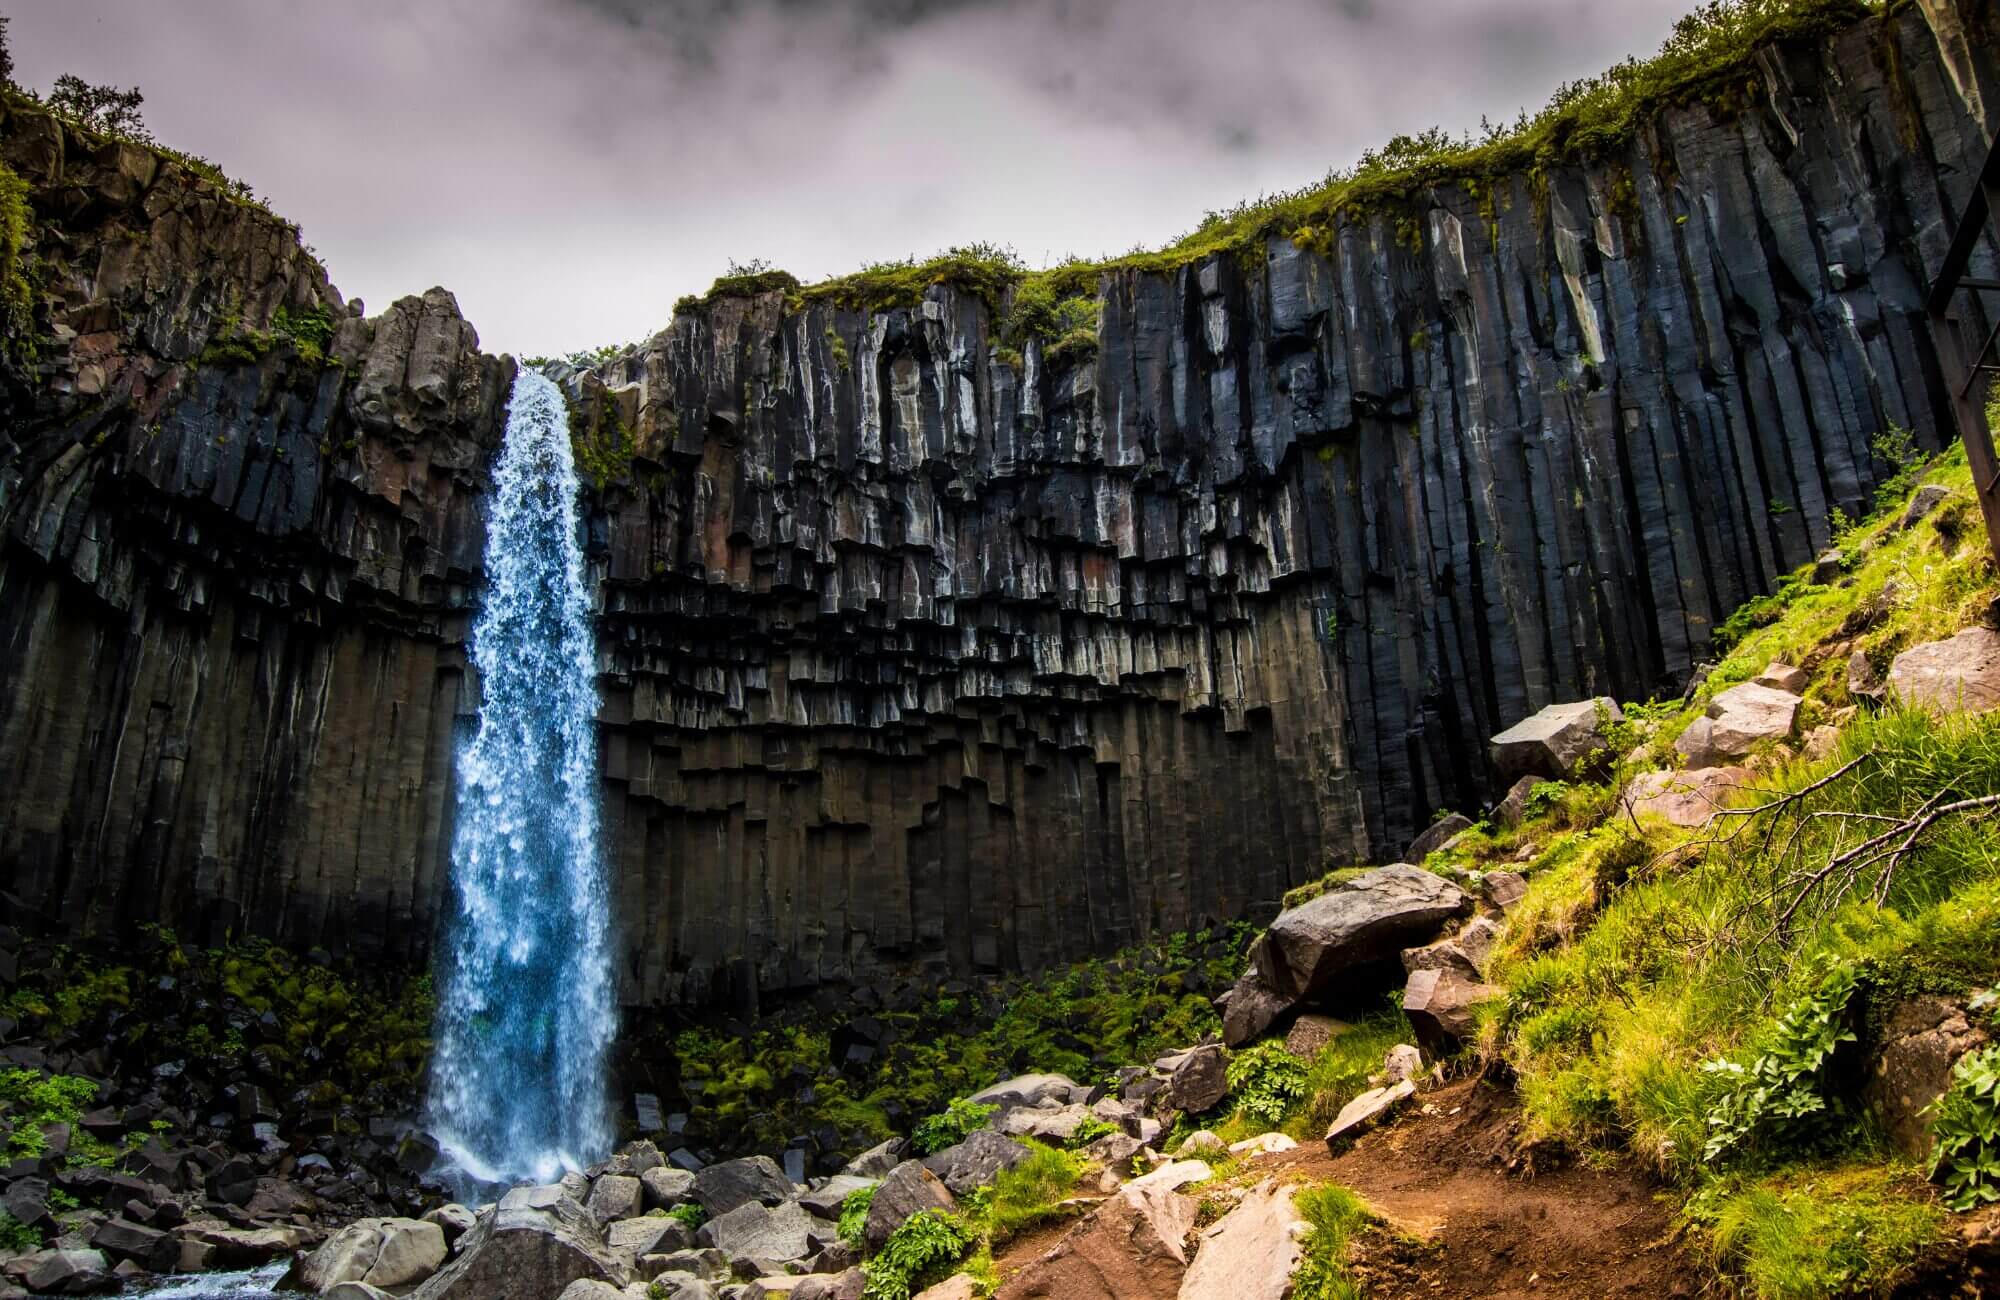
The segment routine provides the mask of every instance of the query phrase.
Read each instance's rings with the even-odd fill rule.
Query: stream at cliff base
[[[483,585],[470,648],[481,694],[476,730],[458,754],[456,812],[451,865],[452,903],[440,965],[440,993],[427,1119],[450,1167],[439,1172],[466,1191],[525,1178],[544,1183],[605,1155],[611,1140],[604,1067],[615,1025],[608,942],[609,900],[598,840],[596,649],[578,525],[578,486],[564,395],[542,375],[523,370],[514,384],[487,524]]]
[[[274,1297],[296,1293],[276,1291],[276,1284],[287,1270],[288,1264],[276,1263],[254,1270],[229,1273],[214,1273],[170,1280],[158,1286],[144,1287],[125,1293],[151,1300],[270,1300]]]

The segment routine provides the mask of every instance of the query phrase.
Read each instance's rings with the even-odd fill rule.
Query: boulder
[[[1420,864],[1432,852],[1442,848],[1457,835],[1473,826],[1473,821],[1461,814],[1453,812],[1441,817],[1411,842],[1404,856],[1408,862]]]
[[[2000,633],[1980,625],[1965,629],[1949,639],[1915,646],[1896,656],[1889,673],[1889,685],[1899,699],[1908,706],[1938,713],[1983,712],[2000,707]]]
[[[1414,1082],[1421,1074],[1423,1068],[1421,1054],[1417,1048],[1408,1044],[1399,1044],[1389,1049],[1385,1055],[1383,1073],[1388,1083],[1393,1084],[1407,1081]]]
[[[116,1289],[106,1256],[96,1249],[50,1249],[31,1253],[10,1261],[7,1272],[22,1282],[34,1293],[51,1295],[80,1295]]]
[[[712,1217],[718,1217],[753,1201],[770,1207],[791,1197],[796,1188],[775,1161],[765,1155],[723,1161],[703,1169],[693,1178],[692,1197]]]
[[[1089,1090],[1081,1087],[1068,1077],[1058,1074],[1044,1073],[1019,1076],[992,1084],[972,1094],[967,1100],[979,1104],[993,1104],[1003,1106],[1039,1106],[1049,1103],[1064,1104],[1082,1100]]]
[[[1141,1155],[1151,1158],[1151,1150],[1141,1138],[1124,1132],[1102,1135],[1084,1148],[1084,1154],[1111,1174],[1116,1181],[1127,1177],[1144,1167],[1140,1160]]]
[[[1325,1140],[1330,1150],[1338,1155],[1342,1142],[1356,1136],[1389,1115],[1415,1094],[1415,1084],[1408,1079],[1362,1093],[1348,1102],[1337,1115],[1325,1134]]]
[[[1269,988],[1253,966],[1240,977],[1232,988],[1216,1000],[1223,1017],[1223,1042],[1230,1048],[1239,1047],[1255,1041],[1292,1008],[1292,1003]]]
[[[1031,1297],[1053,1300],[1127,1300],[1138,1297],[1175,1294],[1186,1266],[1185,1237],[1196,1221],[1197,1202],[1160,1182],[1145,1186],[1134,1182],[1106,1199],[1090,1216],[1070,1229],[1052,1249],[1027,1264],[998,1290],[998,1300],[1026,1300]]]
[[[797,1200],[810,1213],[825,1220],[837,1220],[841,1207],[847,1196],[856,1191],[877,1185],[880,1179],[838,1174],[828,1179],[818,1187],[802,1193]]]
[[[1291,1294],[1291,1277],[1302,1261],[1302,1241],[1308,1230],[1292,1205],[1297,1186],[1271,1177],[1250,1190],[1236,1206],[1201,1233],[1195,1257],[1178,1290],[1179,1300],[1283,1300]]]
[[[611,1249],[623,1251],[636,1258],[647,1255],[664,1254],[687,1249],[695,1244],[694,1234],[683,1221],[669,1217],[649,1215],[610,1223],[605,1231],[606,1243]]]
[[[1470,909],[1469,900],[1456,886],[1436,875],[1403,863],[1372,870],[1278,916],[1253,946],[1253,961],[1265,987],[1296,1004],[1331,993],[1341,974],[1394,958],[1405,945],[1431,938],[1445,921]]]
[[[1846,685],[1848,693],[1854,700],[1878,703],[1886,698],[1886,688],[1872,663],[1863,651],[1855,649],[1849,657],[1847,670]]]
[[[871,1249],[879,1249],[898,1226],[918,1212],[934,1209],[955,1213],[957,1206],[956,1200],[942,1182],[919,1162],[912,1160],[897,1165],[878,1187],[872,1200],[863,1235]]]
[[[1512,911],[1525,896],[1527,889],[1527,879],[1518,873],[1510,871],[1494,871],[1486,874],[1482,882],[1482,887],[1487,899],[1504,914]]]
[[[1950,489],[1940,484],[1926,484],[1915,489],[1898,524],[1899,529],[1908,530],[1929,515],[1951,495]]]
[[[1926,995],[1901,1004],[1890,1013],[1882,1034],[1882,1046],[1863,1091],[1864,1102],[1894,1146],[1909,1158],[1922,1159],[1928,1155],[1931,1143],[1929,1106],[1949,1087],[1955,1062],[1964,1054],[1987,1043],[1989,1034],[1973,1023],[1962,1004],[1947,998]]]
[[[1693,722],[1676,742],[1676,749],[1683,755],[1689,769],[1720,766],[1749,755],[1758,745],[1789,740],[1795,733],[1800,702],[1797,694],[1747,681],[1718,693],[1711,701],[1704,717]]]
[[[579,1279],[564,1289],[556,1300],[630,1300],[625,1288],[595,1279]]]
[[[636,1216],[641,1212],[643,1189],[639,1176],[607,1174],[597,1178],[590,1191],[586,1206],[600,1225]]]
[[[627,1265],[605,1246],[592,1214],[558,1186],[518,1187],[507,1192],[493,1209],[480,1215],[476,1226],[461,1239],[457,1257],[412,1293],[414,1300],[542,1300],[559,1295],[573,1282],[584,1278],[622,1285],[630,1279]]]
[[[832,1276],[807,1277],[792,1294],[792,1300],[861,1300],[866,1284],[865,1276],[857,1266]]]
[[[670,1209],[692,1198],[696,1175],[681,1169],[662,1166],[647,1170],[639,1175],[642,1188],[643,1208],[648,1209]]]
[[[1344,1022],[1329,1016],[1308,1013],[1299,1016],[1288,1031],[1284,1043],[1285,1049],[1292,1054],[1308,1060],[1314,1059],[1341,1033],[1351,1027]]]
[[[131,1222],[121,1217],[115,1217],[98,1225],[90,1236],[90,1245],[113,1259],[130,1261],[151,1272],[170,1272],[177,1269],[180,1251],[178,1239],[164,1231],[148,1226]]]
[[[1420,947],[1404,949],[1401,955],[1402,965],[1407,975],[1422,970],[1448,970],[1457,972],[1467,978],[1476,980],[1480,978],[1479,967],[1454,938],[1448,937]]]
[[[365,1283],[350,1281],[337,1284],[322,1294],[322,1300],[396,1300],[391,1293]]]
[[[1716,766],[1681,772],[1659,770],[1640,773],[1629,783],[1622,798],[1635,816],[1654,816],[1676,826],[1694,828],[1707,825],[1720,809],[1741,804],[1755,777],[1741,766]]]
[[[896,1167],[905,1144],[902,1138],[891,1138],[849,1161],[842,1169],[843,1174],[879,1180]]]
[[[1029,1158],[1030,1150],[1019,1142],[990,1130],[979,1130],[969,1135],[965,1141],[922,1159],[923,1166],[935,1174],[955,1196],[962,1196],[979,1186],[990,1184],[1001,1169],[1012,1168]],[[834,1216],[839,1212],[836,1202]]]
[[[1210,1110],[1221,1102],[1228,1094],[1226,1053],[1221,1046],[1210,1044],[1189,1050],[1178,1057],[1169,1072],[1166,1085],[1160,1095],[1163,1104],[1171,1109],[1196,1114]]]
[[[204,1268],[248,1268],[289,1256],[301,1249],[318,1244],[320,1234],[296,1227],[274,1228],[235,1228],[209,1219],[180,1225],[175,1231],[182,1240],[185,1259],[187,1242],[208,1248],[200,1254]]]
[[[1243,1158],[1280,1153],[1296,1148],[1297,1143],[1287,1135],[1279,1132],[1266,1132],[1229,1144],[1227,1149],[1231,1155]]]
[[[744,1257],[780,1264],[802,1259],[813,1249],[809,1238],[815,1222],[797,1202],[785,1201],[774,1207],[748,1202],[702,1225],[695,1235],[698,1244],[716,1248],[733,1257]]]
[[[1494,809],[1494,817],[1504,828],[1511,829],[1518,828],[1527,820],[1529,799],[1537,787],[1547,783],[1547,779],[1540,776],[1524,776],[1513,782]]]
[[[1477,1024],[1472,1010],[1480,1003],[1505,995],[1503,988],[1467,980],[1448,971],[1427,970],[1412,975],[1405,989],[1403,1009],[1420,1043],[1436,1054],[1447,1054],[1473,1036]]]
[[[1571,703],[1551,705],[1490,739],[1489,758],[1500,779],[1511,782],[1529,775],[1561,780],[1582,774],[1607,751],[1608,742],[1601,723],[1624,720],[1617,701],[1605,697]]]
[[[426,1212],[421,1221],[437,1225],[442,1232],[448,1247],[455,1243],[476,1224],[476,1215],[472,1210],[462,1204],[448,1203]]]
[[[1782,691],[1794,695],[1803,695],[1810,682],[1810,675],[1802,668],[1773,660],[1760,675],[1753,680],[1755,684]]]
[[[47,1204],[50,1188],[46,1179],[30,1175],[13,1178],[0,1195],[0,1209],[17,1221],[32,1228],[45,1229],[54,1223]]]
[[[1141,1190],[1159,1188],[1176,1191],[1187,1185],[1204,1181],[1213,1176],[1213,1168],[1202,1160],[1188,1159],[1168,1162],[1131,1181],[1126,1187]]]
[[[1217,1134],[1204,1128],[1190,1133],[1175,1150],[1174,1154],[1179,1158],[1222,1155],[1228,1150],[1227,1146]]]
[[[1844,576],[1846,561],[1844,553],[1837,549],[1830,549],[1819,554],[1815,560],[1811,580],[1816,585],[1831,585],[1838,582]]]
[[[1019,1108],[1008,1111],[1000,1117],[997,1127],[1000,1133],[1012,1137],[1030,1137],[1058,1144],[1066,1143],[1084,1122],[1094,1118],[1089,1107],[1080,1102],[1053,1108]]]

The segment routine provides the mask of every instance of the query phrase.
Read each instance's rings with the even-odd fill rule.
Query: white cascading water
[[[577,486],[564,396],[545,376],[522,370],[513,388],[494,486],[485,553],[485,587],[471,642],[482,691],[476,733],[458,755],[456,825],[452,848],[453,905],[441,953],[439,1004],[428,1103],[428,1126],[465,1187],[554,1179],[606,1155],[611,1139],[604,1068],[615,1025],[608,940],[610,900],[598,843],[595,651],[578,527]]]

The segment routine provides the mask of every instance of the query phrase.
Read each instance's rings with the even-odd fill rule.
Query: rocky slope
[[[1831,508],[1857,513],[1882,465],[1869,439],[1893,422],[1933,445],[1945,428],[1920,300],[2000,105],[1990,2],[1933,0],[1813,43],[1765,49],[1737,80],[1660,114],[1619,156],[1482,188],[1445,184],[1318,232],[1164,272],[1107,274],[1096,349],[1006,354],[995,331],[1007,304],[943,283],[912,306],[869,312],[771,294],[713,299],[640,348],[569,381],[600,487],[590,537],[602,587],[607,806],[628,1001],[698,1000],[854,978],[889,963],[969,971],[1036,967],[1215,918],[1259,912],[1333,860],[1391,857],[1435,808],[1488,794],[1480,740],[1555,699],[1643,695],[1686,674],[1721,616],[1823,545]],[[440,905],[453,721],[470,708],[461,645],[480,544],[478,493],[508,377],[439,291],[371,320],[347,309],[281,223],[215,196],[190,176],[10,106],[0,156],[32,184],[51,345],[8,385],[1,572],[0,764],[21,791],[0,838],[21,901],[72,928],[156,915],[195,933],[232,926],[403,957],[426,950]],[[334,326],[315,365],[296,322],[318,306]]]

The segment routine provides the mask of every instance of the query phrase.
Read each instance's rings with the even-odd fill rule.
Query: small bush
[[[913,1147],[919,1156],[927,1156],[959,1144],[973,1132],[985,1127],[987,1121],[998,1109],[998,1105],[974,1103],[961,1097],[952,1101],[943,1113],[934,1115],[918,1124],[912,1136]]]
[[[1831,969],[1813,992],[1795,1002],[1779,1020],[1769,1045],[1748,1068],[1727,1060],[1711,1061],[1701,1068],[1726,1080],[1727,1090],[1710,1109],[1707,1122],[1709,1134],[1703,1155],[1710,1163],[1751,1144],[1796,1145],[1824,1125],[1831,1112],[1822,1077],[1837,1048],[1857,1037],[1848,1026],[1847,1008],[1858,982],[1854,967],[1842,965]]]
[[[2000,1200],[2000,1046],[1990,1046],[1964,1055],[1955,1065],[1950,1089],[1931,1106],[1933,1145],[1930,1162],[1930,1177],[1942,1183],[1947,1205],[1955,1211],[1966,1211],[1980,1204]]]
[[[1237,1111],[1273,1128],[1281,1124],[1310,1095],[1307,1064],[1277,1040],[1266,1040],[1237,1053],[1227,1067],[1228,1084]]]
[[[26,1253],[39,1250],[43,1243],[41,1235],[36,1229],[17,1220],[4,1210],[0,1210],[0,1252]]]
[[[677,1220],[691,1231],[699,1229],[708,1219],[708,1214],[705,1208],[699,1204],[691,1201],[674,1206],[666,1212],[667,1217]]]
[[[866,1222],[876,1190],[873,1185],[851,1191],[842,1201],[837,1223],[837,1232],[842,1241],[858,1249],[863,1241]]]
[[[1292,1300],[1363,1300],[1364,1292],[1348,1268],[1348,1249],[1354,1233],[1373,1219],[1373,1214],[1360,1196],[1335,1183],[1299,1191],[1293,1200],[1296,1211],[1310,1227],[1303,1243],[1303,1259],[1293,1275]]]
[[[1121,1132],[1118,1126],[1092,1115],[1080,1122],[1064,1145],[1072,1150],[1078,1150],[1088,1146],[1100,1138]]]
[[[912,1216],[893,1232],[876,1256],[863,1263],[865,1300],[909,1300],[913,1293],[942,1279],[977,1241],[977,1234],[960,1216],[931,1209]]]

